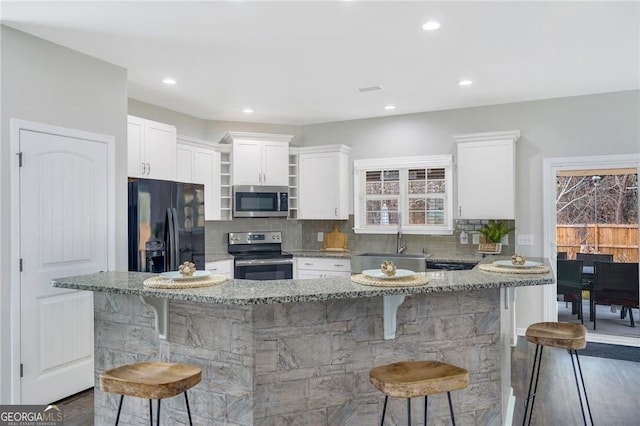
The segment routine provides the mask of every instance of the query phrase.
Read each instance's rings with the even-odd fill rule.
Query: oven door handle
[[[251,266],[262,265],[266,266],[273,265],[282,265],[293,264],[293,259],[256,259],[252,260],[235,260],[235,266]]]

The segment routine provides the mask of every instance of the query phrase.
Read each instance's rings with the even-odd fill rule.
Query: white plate
[[[385,274],[379,269],[371,269],[362,271],[362,274],[369,277],[383,280],[388,279],[394,279],[408,277],[412,276],[416,273],[414,271],[403,269],[397,269],[395,276],[389,276]]]
[[[539,266],[543,265],[542,264],[542,263],[531,261],[527,261],[522,265],[516,265],[511,262],[511,260],[499,260],[493,262],[494,265],[502,267],[517,268],[531,268]]]
[[[194,272],[194,274],[190,276],[184,276],[178,271],[164,272],[160,274],[162,277],[176,281],[196,279],[207,277],[211,275],[211,271],[207,270],[199,270]]]

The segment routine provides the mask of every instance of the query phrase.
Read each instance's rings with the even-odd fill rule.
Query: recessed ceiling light
[[[163,83],[169,85],[175,85],[177,83],[175,79],[170,78],[166,78],[162,80]]]
[[[440,23],[436,21],[428,21],[422,25],[422,29],[428,31],[430,31],[438,29],[440,27]]]
[[[253,109],[249,108],[244,108],[242,111],[243,113],[250,114],[254,112]]]
[[[467,79],[463,79],[465,80],[460,80],[458,83],[459,86],[468,86],[472,84],[472,81]]]
[[[396,109],[396,106],[394,105],[387,105],[383,108],[386,110],[392,110]]]

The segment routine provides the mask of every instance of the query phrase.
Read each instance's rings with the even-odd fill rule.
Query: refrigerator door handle
[[[172,267],[175,263],[174,258],[174,253],[173,249],[175,236],[174,235],[173,213],[171,208],[167,208],[165,219],[165,254],[166,258],[165,263],[165,271],[170,271],[177,270]]]
[[[172,213],[173,233],[174,237],[172,247],[173,254],[172,259],[174,269],[171,270],[178,270],[180,258],[179,251],[180,244],[179,240],[179,236],[178,215],[176,207],[172,208],[171,207]]]

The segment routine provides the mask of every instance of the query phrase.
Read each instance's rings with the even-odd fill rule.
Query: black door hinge
[[[23,154],[22,152],[18,152],[17,155],[18,155],[19,163],[19,167],[22,167],[23,165]]]
[[[24,259],[20,258],[19,265],[20,272],[24,271],[23,270],[23,260]]]
[[[24,374],[24,366],[21,362],[20,367],[20,377],[22,378]]]

